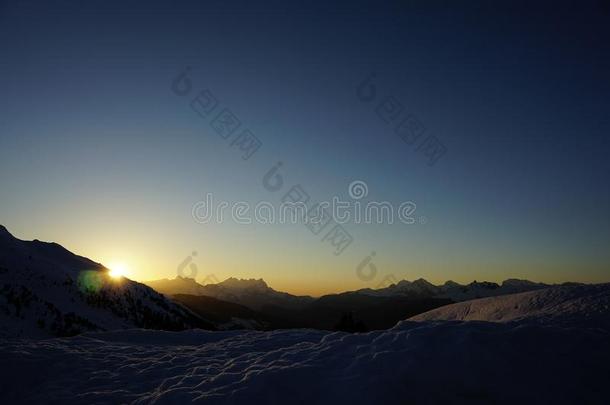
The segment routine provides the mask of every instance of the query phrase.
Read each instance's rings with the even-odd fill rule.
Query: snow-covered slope
[[[478,403],[487,404],[542,403],[546,404],[607,403],[610,393],[607,377],[610,373],[610,334],[606,330],[533,324],[523,321],[506,323],[468,322],[403,322],[393,329],[362,334],[333,333],[309,330],[262,332],[209,332],[201,331],[165,332],[140,330],[87,334],[71,338],[41,341],[13,340],[0,342],[0,357],[6,372],[0,380],[0,403],[105,403],[168,404],[197,402],[208,404],[402,404]]]
[[[145,285],[126,279],[117,280],[110,277],[106,268],[100,264],[73,254],[58,244],[35,241],[28,242],[15,239],[4,227],[0,226],[0,336],[11,336],[40,337],[73,335],[85,331],[123,329],[136,327],[180,330],[189,327],[213,327],[210,323],[204,321],[185,308],[174,303]]]
[[[248,331],[214,332],[199,330],[168,332],[138,329],[88,333],[69,338],[37,339],[0,338],[0,403],[105,403],[166,404],[199,402],[207,404],[348,404],[526,403],[571,404],[576,403],[607,404],[610,397],[610,335],[608,304],[610,284],[587,286],[554,287],[542,290],[455,304],[400,323],[392,329],[359,334],[302,329],[265,332]],[[54,246],[2,241],[0,252],[3,282],[15,280],[23,273],[25,286],[36,285],[32,293],[47,300],[54,294],[67,294],[60,280],[85,270],[105,274],[95,263],[70,255]],[[76,303],[57,302],[56,306],[67,305],[80,311],[102,311],[103,316],[87,312],[87,317],[110,325],[131,323],[131,318],[107,314],[108,310],[89,306],[72,283],[68,294]],[[32,256],[26,263],[6,261],[7,253]],[[31,300],[28,312],[45,308],[35,300]],[[117,287],[101,286],[114,292]]]
[[[550,287],[540,290],[461,302],[435,309],[411,318],[414,321],[454,320],[468,321],[506,322],[525,319],[529,321],[561,323],[580,323],[584,322],[601,327],[610,327],[610,284],[599,284],[597,285],[583,285]]]

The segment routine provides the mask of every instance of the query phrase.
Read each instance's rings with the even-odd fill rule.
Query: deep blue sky
[[[327,4],[268,2],[264,6],[243,2],[89,2],[85,5],[57,2],[0,2],[0,221],[21,238],[54,240],[98,261],[127,261],[136,280],[174,276],[177,263],[195,249],[201,275],[264,277],[271,285],[297,292],[324,292],[350,287],[373,286],[389,273],[401,278],[424,277],[433,281],[485,279],[498,280],[512,276],[547,281],[608,281],[610,252],[610,158],[610,9],[606,2],[572,3],[489,2],[458,7],[451,2],[410,1]],[[347,186],[355,179],[368,183],[370,201],[417,202],[417,217],[426,217],[425,225],[348,225],[355,242],[339,258],[303,227],[194,223],[190,208],[208,192],[223,201],[279,201],[260,185],[264,173],[279,160],[288,184],[301,183],[315,200],[347,195]],[[170,82],[187,66],[192,66],[191,77],[196,90],[207,88],[264,142],[261,151],[245,162],[187,105],[190,98],[173,95]],[[405,144],[375,113],[375,103],[363,104],[356,95],[357,85],[373,71],[379,98],[393,96],[447,147],[447,153],[431,168],[422,153]],[[368,284],[354,276],[354,267],[374,249],[379,276]]]

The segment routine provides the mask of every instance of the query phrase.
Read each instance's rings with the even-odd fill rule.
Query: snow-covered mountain
[[[444,320],[502,322],[507,322],[525,319],[542,323],[571,323],[585,323],[610,330],[610,284],[600,284],[596,285],[581,285],[559,286],[521,293],[485,298],[462,302],[442,307],[414,316],[409,320],[418,321],[431,321]]]
[[[317,300],[309,296],[297,296],[274,290],[263,279],[244,279],[230,278],[216,284],[201,285],[193,279],[179,276],[173,279],[165,279],[148,281],[144,282],[157,291],[167,295],[185,294],[209,296],[225,301],[244,305],[255,310],[260,310],[266,307],[275,306],[282,307],[286,309],[302,309],[313,302],[338,295],[333,293]],[[503,295],[535,290],[550,287],[546,284],[532,282],[527,280],[509,279],[504,281],[501,285],[491,282],[479,282],[475,281],[465,286],[452,281],[448,281],[442,285],[435,285],[421,278],[414,281],[402,280],[385,288],[377,289],[368,288],[345,293],[370,296],[419,300],[424,299],[447,299],[457,302],[486,297]]]
[[[13,236],[0,224],[0,326],[0,336],[27,337],[66,336],[88,331],[123,329],[136,327],[173,330],[179,330],[191,327],[213,328],[211,324],[180,305],[174,303],[147,286],[124,278],[118,280],[109,276],[108,271],[103,265],[73,254],[58,244],[38,241],[22,241]]]
[[[367,295],[391,297],[405,297],[417,299],[426,298],[447,298],[457,302],[479,298],[503,295],[540,289],[550,286],[546,284],[532,282],[528,280],[509,279],[504,281],[501,285],[491,282],[479,282],[475,281],[464,286],[453,281],[448,281],[441,285],[435,285],[422,278],[414,281],[402,280],[397,283],[381,289],[361,289],[356,292]]]
[[[269,329],[302,327],[329,330],[336,329],[339,321],[346,315],[350,315],[365,325],[368,330],[389,328],[407,317],[444,305],[475,298],[502,295],[545,288],[550,286],[525,280],[510,279],[505,281],[500,285],[489,282],[474,282],[464,286],[450,280],[439,287],[423,279],[412,281],[403,280],[386,288],[375,290],[369,289],[326,295],[315,299],[307,296],[299,297],[272,289],[261,279],[242,280],[231,278],[217,284],[202,285],[190,278],[177,277],[173,279],[167,279],[145,282],[159,292],[172,297],[179,295],[192,295],[188,299],[181,302],[203,317],[208,314],[194,297],[211,297],[226,303],[232,303],[242,305],[255,311],[256,315],[249,319],[248,325],[263,325]],[[219,304],[218,308],[231,308]]]
[[[7,372],[0,381],[0,403],[110,403],[165,404],[199,402],[207,404],[372,404],[441,404],[513,404],[517,403],[572,404],[606,404],[610,395],[610,330],[599,322],[600,316],[608,318],[609,285],[597,286],[555,287],[538,291],[471,302],[484,319],[498,320],[493,314],[499,310],[504,313],[500,318],[511,322],[459,321],[403,321],[391,329],[358,334],[301,329],[265,332],[255,331],[210,332],[204,331],[165,332],[137,330],[86,334],[66,339],[51,339],[43,342],[27,340],[0,340],[0,357]],[[568,314],[580,320],[575,324],[564,323],[560,316],[549,317],[546,322],[537,322],[540,314]],[[452,319],[470,319],[463,312]],[[465,302],[452,307],[464,307]]]
[[[186,277],[177,276],[175,279],[164,279],[145,281],[142,282],[160,293],[171,296],[180,294],[197,295],[204,295],[204,286],[198,283],[195,279]]]
[[[267,285],[265,281],[261,279],[237,279],[232,277],[216,284],[206,284],[204,287],[204,295],[227,301],[234,302],[251,308],[255,310],[259,310],[267,306],[278,306],[292,309],[301,307],[313,301],[313,298],[308,296],[297,296],[284,292],[277,291]]]
[[[261,279],[245,279],[229,278],[216,284],[208,284],[204,285],[198,284],[195,280],[181,277],[177,277],[174,279],[167,279],[151,281],[145,283],[158,291],[167,295],[185,294],[198,295],[202,295],[246,306],[254,310],[259,310],[268,306],[277,306],[288,309],[295,309],[303,307],[314,300],[311,296],[296,296],[288,293],[277,291],[267,285],[265,281]]]

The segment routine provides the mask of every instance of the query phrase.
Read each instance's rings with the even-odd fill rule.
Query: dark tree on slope
[[[347,332],[352,333],[356,333],[367,332],[368,329],[365,324],[361,321],[354,320],[352,312],[345,312],[342,316],[338,323],[334,326],[334,330]]]

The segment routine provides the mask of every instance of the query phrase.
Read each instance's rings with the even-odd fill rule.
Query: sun
[[[109,270],[110,270],[108,274],[113,278],[115,279],[119,279],[127,276],[128,272],[128,266],[124,263],[113,263],[108,266]]]

